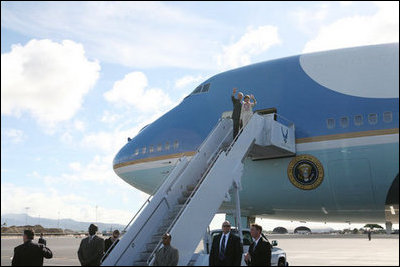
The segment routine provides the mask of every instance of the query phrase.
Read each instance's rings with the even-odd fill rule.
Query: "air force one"
[[[254,109],[255,113],[264,114],[273,113],[292,122],[295,127],[295,153],[283,157],[257,158],[248,153],[244,159],[240,187],[240,207],[241,215],[248,218],[258,217],[287,220],[306,221],[370,223],[385,223],[390,228],[392,223],[398,223],[399,197],[399,43],[384,44],[342,49],[306,54],[263,62],[220,73],[203,82],[177,106],[144,128],[119,151],[114,160],[113,165],[115,173],[129,184],[148,194],[153,194],[173,171],[181,157],[193,158],[203,142],[221,119],[228,117],[232,107],[231,95],[234,87],[245,94],[253,94],[258,101]],[[224,201],[217,211],[229,214],[234,212],[230,201]],[[287,139],[287,131],[282,131],[282,137]]]

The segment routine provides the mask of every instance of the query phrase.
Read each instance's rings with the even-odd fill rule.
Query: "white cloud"
[[[81,164],[78,162],[73,162],[69,164],[69,166],[72,170],[76,171],[80,171],[81,169]]]
[[[353,4],[353,1],[339,1],[340,5],[343,6],[349,6]]]
[[[21,143],[26,140],[27,136],[26,135],[22,130],[14,129],[6,129],[4,132],[5,137],[13,143],[18,144],[16,143]]]
[[[349,47],[368,45],[394,42],[398,42],[399,38],[399,2],[395,1],[391,2],[377,2],[375,3],[379,10],[374,15],[366,16],[357,15],[340,19],[331,24],[321,27],[317,36],[313,39],[307,42],[303,50],[304,53],[335,49]]]
[[[74,123],[74,128],[78,131],[84,132],[85,130],[85,125],[83,121],[79,120],[75,120]]]
[[[112,162],[114,154],[104,156],[100,155],[95,155],[91,161],[87,163],[77,162],[72,162],[68,164],[70,170],[56,175],[42,175],[36,172],[28,176],[35,178],[48,188],[56,187],[61,189],[66,188],[75,192],[80,191],[85,187],[92,183],[96,184],[92,186],[99,186],[102,190],[109,186],[122,191],[127,190],[132,191],[136,190],[127,184],[113,172]]]
[[[194,86],[198,85],[198,83],[199,83],[205,79],[202,75],[193,76],[191,75],[187,75],[185,76],[180,78],[175,81],[175,88],[179,89],[194,89]],[[189,87],[190,85],[190,88]]]
[[[294,11],[290,12],[290,18],[293,18],[295,21],[295,26],[305,33],[309,34],[313,32],[327,17],[329,13],[329,5],[325,4],[321,4],[323,5],[318,5],[313,8],[299,8]]]
[[[225,69],[229,69],[247,65],[251,63],[251,57],[260,54],[268,49],[273,46],[282,43],[278,35],[278,28],[274,26],[268,25],[264,26],[259,26],[258,28],[254,29],[251,27],[248,28],[246,33],[235,43],[223,47],[223,53],[217,56],[217,61],[220,68]]]
[[[151,115],[146,114],[142,116],[137,116],[134,120],[130,119],[126,119],[119,127],[114,129],[111,131],[104,131],[88,133],[84,136],[80,144],[84,148],[89,148],[94,150],[101,154],[110,155],[115,155],[126,143],[128,137],[134,137],[143,127],[152,122],[162,115],[164,112],[158,112]],[[130,127],[125,129],[120,129],[128,125],[135,125],[134,127]]]
[[[64,132],[60,137],[60,140],[65,143],[68,144],[72,144],[73,142],[73,136],[67,131],[68,132]]]
[[[13,213],[22,211],[24,207],[28,206],[37,214],[41,214],[42,218],[46,217],[51,218],[56,217],[58,210],[63,218],[70,218],[81,221],[94,220],[95,214],[91,212],[97,204],[99,206],[98,213],[99,221],[106,222],[115,222],[125,224],[148,196],[129,185],[115,174],[112,167],[112,160],[114,155],[105,155],[107,156],[95,155],[91,161],[87,163],[81,162],[70,162],[68,165],[71,170],[55,175],[44,175],[35,171],[27,175],[33,184],[37,184],[41,186],[20,187],[10,183],[2,183],[1,193],[2,213]],[[111,203],[118,204],[118,206],[112,209],[104,207]],[[105,194],[111,199],[108,201],[104,196]],[[51,203],[51,205],[43,205],[43,203]]]
[[[101,132],[92,133],[85,135],[81,143],[82,146],[86,148],[92,148],[98,151],[111,152],[109,153],[116,152],[117,147],[121,148],[123,143],[126,142],[128,136],[126,132],[121,132],[117,131],[113,132],[106,132]]]
[[[122,116],[119,114],[115,114],[114,112],[114,114],[107,110],[105,110],[104,112],[103,110],[103,115],[101,119],[102,122],[107,123],[113,123],[119,120]]]
[[[33,5],[23,5],[8,3],[2,7],[1,23],[3,27],[28,35],[41,36],[45,38],[52,36],[56,38],[62,38],[66,35],[73,39],[84,43],[90,53],[103,62],[109,62],[139,68],[160,66],[209,69],[210,65],[210,52],[218,48],[210,34],[218,35],[224,33],[221,24],[209,19],[201,17],[197,12],[192,12],[175,7],[169,3],[155,2],[124,2],[76,2],[72,5],[68,3],[37,3]]]
[[[124,104],[133,107],[139,112],[153,114],[161,111],[165,111],[172,107],[173,103],[168,95],[158,88],[149,88],[146,75],[142,72],[133,72],[126,74],[123,79],[115,82],[112,89],[104,93],[104,98],[108,101],[119,105]]]
[[[2,214],[11,213],[20,213],[25,212],[24,207],[30,207],[28,213],[33,216],[37,216],[40,214],[41,218],[45,218],[58,219],[58,212],[60,212],[60,218],[68,218],[80,221],[95,221],[96,217],[95,207],[97,203],[95,199],[89,199],[84,196],[79,196],[73,193],[64,194],[53,188],[45,192],[44,193],[43,188],[22,187],[9,183],[2,183],[1,190],[1,208]],[[115,208],[114,209],[106,208],[99,204],[98,211],[98,221],[106,223],[114,223],[127,224],[132,216],[132,211],[128,211]],[[46,205],[46,203],[51,203],[51,205]]]
[[[11,51],[1,55],[2,68],[1,69],[1,113],[5,115],[19,115],[24,111],[28,111],[42,124],[48,126],[54,126],[55,123],[71,119],[76,113],[82,105],[83,98],[96,82],[99,76],[100,64],[96,61],[89,61],[85,56],[85,52],[82,45],[69,40],[65,40],[61,43],[57,43],[50,40],[39,40],[33,39],[24,46],[19,44],[13,45]]]

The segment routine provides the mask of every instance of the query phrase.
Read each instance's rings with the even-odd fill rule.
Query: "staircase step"
[[[230,145],[229,143],[226,143],[222,145],[220,149],[224,151],[226,151]]]
[[[164,219],[162,226],[161,224],[162,228],[164,226],[170,226],[174,219],[175,218],[169,218],[165,220]]]
[[[187,198],[188,197],[192,194],[193,190],[191,191],[187,190],[187,191],[182,192],[182,196]]]
[[[183,204],[179,204],[175,206],[174,207],[171,212],[172,213],[177,213],[181,210],[184,205]]]
[[[158,242],[153,242],[151,243],[150,243],[146,245],[147,251],[154,251],[155,247],[156,248],[158,244]]]
[[[151,252],[142,252],[141,254],[140,252],[140,257],[142,261],[145,260],[143,261],[147,261],[149,258],[151,254]]]
[[[153,242],[157,242],[158,243],[162,238],[163,234],[155,234],[154,236],[153,234],[151,241]]]
[[[188,191],[193,191],[194,190],[196,185],[188,185],[187,188]]]
[[[170,227],[171,223],[166,223],[168,222],[164,223],[163,223],[160,228],[161,229],[167,228],[166,229]]]
[[[157,235],[161,234],[161,235],[165,234],[168,229],[169,226],[163,226],[159,228],[157,232]]]
[[[184,204],[188,198],[186,197],[181,197],[178,199],[178,203],[180,204]]]
[[[178,213],[178,212],[174,213],[173,213],[169,215],[167,219],[170,220],[174,220]]]

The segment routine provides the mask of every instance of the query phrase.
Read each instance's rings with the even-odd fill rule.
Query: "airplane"
[[[124,145],[114,158],[113,167],[116,174],[130,185],[148,194],[154,194],[181,157],[192,157],[221,117],[232,111],[232,89],[236,88],[245,94],[253,94],[257,101],[254,112],[274,113],[293,122],[295,126],[296,155],[271,159],[254,158],[250,156],[245,159],[243,175],[241,179],[240,204],[242,216],[249,222],[254,221],[254,217],[296,221],[364,223],[386,223],[387,229],[391,230],[392,224],[399,222],[399,72],[399,43],[390,43],[332,50],[287,57],[254,64],[220,73],[204,81],[198,86],[175,107],[144,128]],[[225,201],[218,211],[229,216],[233,214],[232,205]]]

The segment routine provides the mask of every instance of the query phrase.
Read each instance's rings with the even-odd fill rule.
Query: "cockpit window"
[[[200,85],[197,87],[196,88],[190,95],[201,93],[204,93],[208,92],[210,87],[210,83],[206,83],[208,84]]]
[[[194,94],[201,92],[202,86],[202,85],[199,86],[191,93]]]
[[[207,92],[208,92],[208,91],[210,87],[210,83],[208,83],[204,85],[202,91],[201,90],[202,93]]]
[[[139,153],[139,149],[135,149],[135,151],[134,155],[138,155]]]

